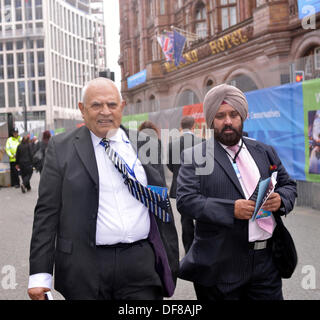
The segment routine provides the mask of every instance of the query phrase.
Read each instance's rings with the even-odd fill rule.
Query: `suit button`
[[[95,213],[92,214],[92,219],[96,219],[97,218],[97,214]]]
[[[92,240],[90,243],[90,247],[94,248],[93,247],[95,246],[95,244]]]

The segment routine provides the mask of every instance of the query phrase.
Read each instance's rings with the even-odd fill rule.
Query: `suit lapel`
[[[222,146],[216,141],[215,142],[215,152],[214,150],[215,155],[215,159],[220,165],[230,179],[238,190],[242,195],[245,199],[245,196],[239,181],[234,170],[232,165],[229,159],[228,160],[228,156]]]
[[[99,178],[96,160],[90,133],[89,129],[87,127],[83,126],[78,130],[78,134],[75,136],[74,145],[83,164],[93,180],[97,186],[99,183]]]
[[[269,175],[269,168],[264,149],[258,144],[257,144],[255,140],[248,139],[244,138],[244,143],[246,146],[249,152],[253,158],[258,168],[260,173],[261,179],[265,179],[270,176]]]

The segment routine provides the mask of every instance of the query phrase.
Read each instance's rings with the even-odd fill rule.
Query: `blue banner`
[[[133,75],[129,77],[128,77],[127,81],[128,89],[130,89],[145,82],[146,82],[147,76],[147,72],[145,68],[144,70],[140,71],[140,72]]]
[[[175,66],[178,66],[180,63],[180,61],[181,59],[184,64],[185,60],[182,56],[182,54],[186,40],[186,38],[176,31],[174,29],[174,60]]]
[[[315,14],[318,12],[320,12],[320,0],[298,0],[298,7],[299,15],[299,19],[303,19],[305,17],[310,15]]]
[[[249,107],[249,113],[247,121],[244,122],[244,130],[248,132],[250,137],[273,146],[276,150],[283,164],[290,175],[293,179],[302,180],[306,180],[305,169],[305,148],[304,125],[304,113],[303,98],[302,83],[295,83],[248,92],[246,94]]]

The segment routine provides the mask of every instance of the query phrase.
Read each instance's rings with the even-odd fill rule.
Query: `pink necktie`
[[[242,156],[241,150],[236,159],[236,163],[244,186],[247,192],[249,198],[253,193],[259,181],[259,177],[254,174],[253,170],[249,170],[251,169],[246,164]],[[268,217],[260,218],[261,219],[256,219],[256,221],[259,227],[264,230],[271,234],[273,233],[274,227],[273,219],[269,215]],[[239,145],[235,145],[227,148],[231,150],[236,154],[239,149]]]

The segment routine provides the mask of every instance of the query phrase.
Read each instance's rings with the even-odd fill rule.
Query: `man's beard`
[[[232,146],[236,145],[239,141],[243,134],[243,123],[241,123],[241,125],[239,129],[238,130],[231,126],[226,126],[219,132],[215,127],[214,130],[214,138],[219,142],[227,146]],[[226,130],[231,130],[234,132],[226,134],[225,131]]]

